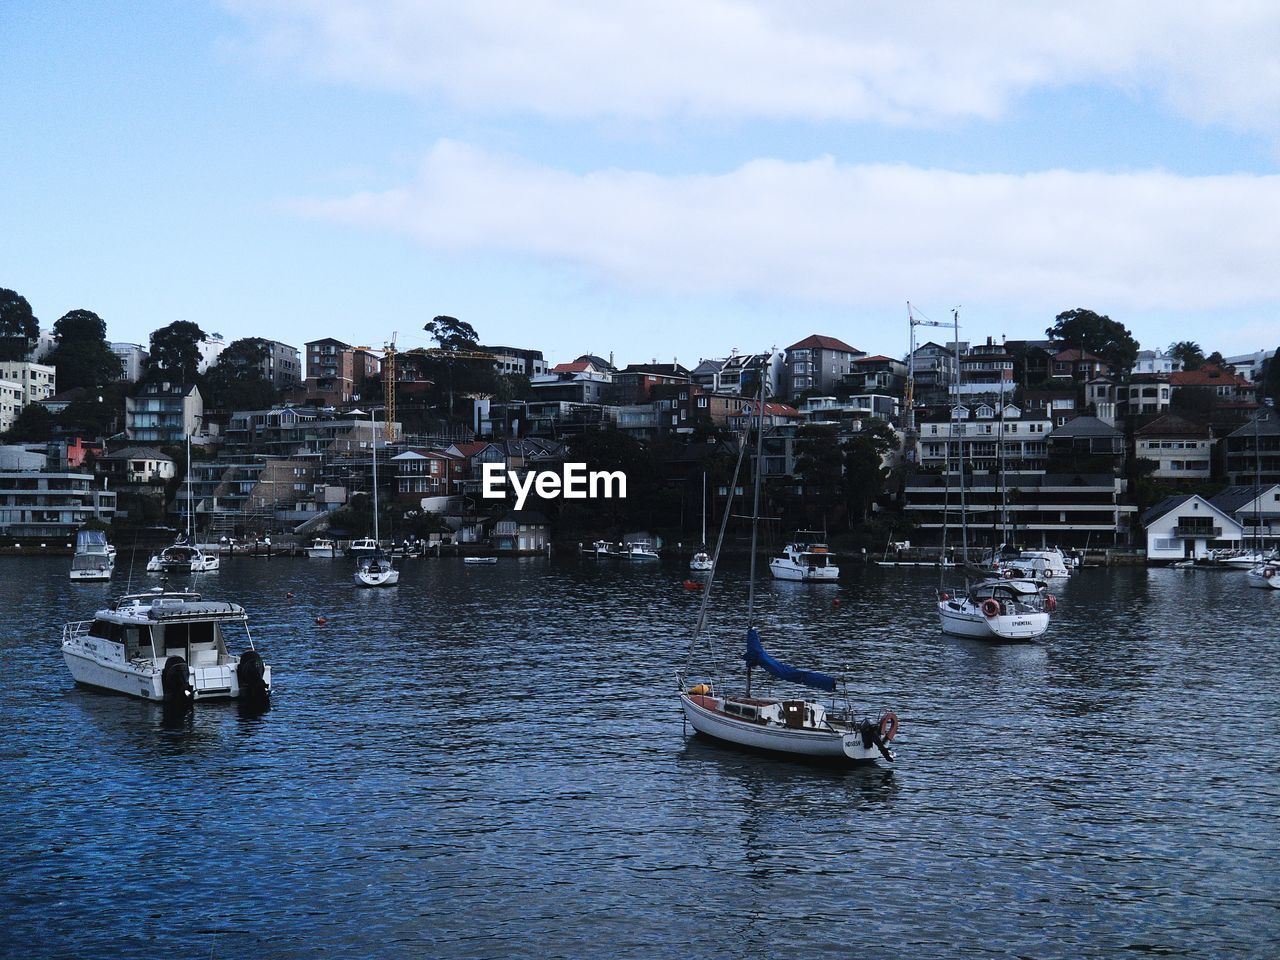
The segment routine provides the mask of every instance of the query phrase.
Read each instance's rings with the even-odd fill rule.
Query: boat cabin
[[[100,611],[89,626],[88,635],[121,646],[124,661],[180,656],[193,667],[212,666],[225,662],[227,649],[223,633],[226,625],[247,623],[247,616],[243,608],[236,604],[222,601],[203,601],[194,593],[135,594],[123,598],[109,609]]]

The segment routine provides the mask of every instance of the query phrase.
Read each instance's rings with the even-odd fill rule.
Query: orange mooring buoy
[[[833,600],[833,605],[835,606],[839,606],[841,605],[841,601],[838,597]]]
[[[317,616],[315,621],[317,625],[323,626],[327,623],[327,619],[323,616]]]
[[[294,594],[292,591],[288,591],[286,595],[287,599],[292,599],[294,598]]]

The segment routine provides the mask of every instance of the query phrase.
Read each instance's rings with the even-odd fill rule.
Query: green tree
[[[237,411],[268,408],[276,401],[276,391],[272,382],[266,378],[262,366],[270,353],[265,339],[253,337],[235,340],[224,349],[213,366],[205,374],[202,393],[209,408]]]
[[[878,419],[871,419],[862,431],[843,445],[843,493],[850,506],[850,513],[857,515],[865,522],[876,499],[883,494],[890,471],[884,464],[884,456],[901,445],[898,436],[888,424]]]
[[[844,464],[835,426],[817,425],[806,425],[797,430],[795,449],[796,454],[794,472],[804,483],[804,493],[806,498],[811,491],[815,494],[824,524],[835,503],[842,478]]]
[[[1126,376],[1134,365],[1139,347],[1138,343],[1124,326],[1108,317],[1083,308],[1078,308],[1058,314],[1054,325],[1046,330],[1046,335],[1061,345],[1062,349],[1079,348],[1095,354],[1109,363],[1117,375]]]
[[[436,355],[423,363],[429,378],[435,381],[443,392],[442,398],[448,415],[453,415],[455,395],[459,393],[493,395],[496,391],[495,374],[492,358],[479,351],[477,333],[471,325],[452,316],[440,315],[424,325],[424,329],[438,345]]]
[[[124,383],[116,382],[99,388],[97,392],[91,391],[68,405],[57,417],[58,422],[64,430],[95,436],[106,436],[117,432],[124,420],[126,390]]]
[[[111,350],[106,337],[106,323],[96,314],[89,310],[77,309],[66,313],[55,322],[53,328],[55,346],[45,361],[56,368],[57,387],[60,392],[81,387],[95,394],[119,378],[122,367],[120,359]]]
[[[207,336],[197,324],[189,321],[176,321],[153,332],[150,337],[150,355],[148,377],[165,376],[186,384],[199,382],[198,370],[200,359],[199,345]]]
[[[470,324],[447,315],[439,315],[424,325],[424,329],[443,351],[460,351],[475,350],[478,345],[478,337],[476,331]]]
[[[1184,340],[1175,342],[1170,345],[1167,352],[1173,357],[1182,361],[1184,370],[1189,371],[1199,369],[1205,362],[1205,356],[1202,349],[1198,343]]]
[[[49,440],[52,436],[54,419],[47,409],[38,403],[30,403],[21,410],[9,430],[3,436],[7,442],[41,442]]]
[[[12,290],[0,287],[0,360],[25,360],[30,350],[31,343],[39,338],[39,323],[29,303],[24,297]]]

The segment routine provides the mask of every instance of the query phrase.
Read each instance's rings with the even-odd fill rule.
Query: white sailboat
[[[693,555],[688,568],[694,572],[706,572],[712,569],[712,558],[706,550],[706,473],[704,472],[702,478],[702,495],[701,499],[702,517],[701,546],[698,552]]]
[[[179,536],[175,543],[149,558],[145,568],[148,573],[202,573],[215,572],[220,569],[220,558],[217,553],[205,552],[196,544],[194,532],[194,501],[191,494],[191,437],[188,433],[186,438],[187,458],[187,473],[186,477],[187,497],[187,521],[185,534]]]
[[[737,693],[724,681],[713,677],[687,682],[683,673],[678,678],[680,704],[686,721],[699,733],[726,742],[789,756],[863,762],[895,758],[888,745],[898,730],[897,716],[889,711],[872,718],[856,713],[847,696],[836,699],[837,679],[825,674],[791,667],[772,658],[764,649],[754,619],[754,601],[764,421],[761,416],[757,444],[752,532],[751,570],[747,611],[745,689]],[[752,672],[755,667],[786,682],[834,694],[828,702],[804,696],[767,697],[752,691]],[[713,564],[703,596],[693,639],[695,646],[701,638],[718,558],[724,539],[733,493],[747,446],[744,435],[713,558]],[[761,410],[764,402],[764,377],[760,378]]]
[[[963,588],[951,591],[939,587],[936,604],[942,631],[950,635],[989,640],[1024,641],[1037,638],[1047,631],[1052,610],[1056,607],[1056,600],[1043,589],[1043,581],[1025,578],[1022,571],[1009,570],[1009,576],[986,579],[972,586],[967,579]],[[968,562],[968,531],[965,493],[963,441],[959,441],[957,460],[962,538],[961,565]],[[955,329],[957,384],[956,407],[959,403],[959,356],[958,315],[953,313]],[[953,413],[951,436],[959,438]],[[945,555],[946,509],[944,505],[943,544]],[[1046,568],[1045,558],[1041,556],[1040,569]]]
[[[374,524],[373,551],[359,558],[354,578],[357,585],[364,587],[390,587],[398,584],[399,575],[390,558],[382,553],[379,544],[379,501],[377,481],[377,439],[375,422],[372,409],[370,419],[372,433],[371,448],[373,456],[372,473]],[[356,549],[353,543],[352,552]]]

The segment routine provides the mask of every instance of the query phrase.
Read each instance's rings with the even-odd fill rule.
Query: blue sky
[[[901,355],[907,346],[906,301],[938,321],[959,305],[963,337],[1038,337],[1062,310],[1086,306],[1122,322],[1149,348],[1188,338],[1229,355],[1280,345],[1280,9],[1269,3],[886,4],[750,2],[409,2],[405,0],[283,0],[113,4],[0,3],[0,117],[8,134],[0,144],[0,284],[26,295],[46,328],[68,309],[90,308],[106,319],[111,339],[144,342],[150,331],[180,318],[232,339],[259,334],[298,344],[324,335],[377,346],[396,333],[402,349],[426,344],[421,324],[442,312],[472,322],[485,342],[541,347],[554,362],[589,351],[627,361],[701,358],[792,342],[819,331],[873,352]]]

